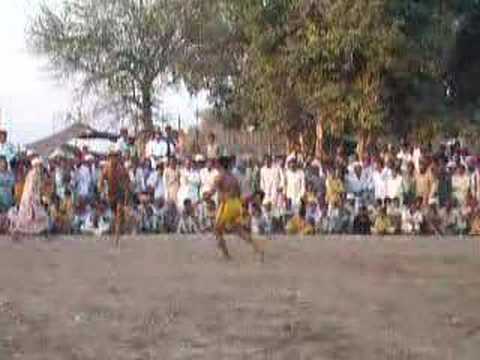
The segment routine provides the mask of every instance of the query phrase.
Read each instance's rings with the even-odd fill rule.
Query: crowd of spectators
[[[297,153],[268,156],[259,159],[254,156],[233,156],[232,172],[241,184],[244,208],[244,225],[257,235],[286,234],[337,234],[480,235],[480,159],[456,141],[433,147],[404,142],[399,145],[376,146],[375,150],[361,155],[347,153],[341,145],[330,155],[309,159]],[[108,203],[108,184],[102,184],[102,173],[109,156],[95,154],[84,148],[72,155],[58,149],[45,159],[32,151],[20,151],[7,140],[7,132],[2,129],[0,135],[0,230],[5,233],[15,231],[27,234],[82,234],[103,235],[111,232],[115,215]],[[196,154],[186,154],[180,147],[178,135],[168,127],[164,131],[154,130],[140,150],[124,129],[109,153],[120,157],[128,175],[129,190],[126,204],[124,233],[177,233],[188,234],[213,231],[218,203],[214,197],[206,196],[213,188],[218,171],[217,158],[227,155],[213,134],[209,134],[207,146]]]

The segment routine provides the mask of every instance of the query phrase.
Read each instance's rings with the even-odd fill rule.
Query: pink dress
[[[47,213],[41,203],[41,169],[33,168],[29,172],[26,178],[23,192],[18,212],[14,217],[12,227],[12,231],[24,234],[33,235],[40,234],[48,230],[48,225],[49,221]]]

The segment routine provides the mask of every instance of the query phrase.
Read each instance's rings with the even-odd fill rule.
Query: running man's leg
[[[253,237],[251,233],[251,232],[246,229],[241,225],[237,225],[234,230],[238,235],[238,236],[253,247],[255,252],[260,255],[262,263],[264,260],[264,250],[260,245]]]
[[[231,260],[231,256],[228,249],[224,236],[225,230],[224,226],[218,223],[215,227],[215,236],[217,240],[217,246],[221,249],[222,253],[227,260]]]
[[[122,205],[118,204],[116,206],[115,216],[114,227],[114,246],[119,247],[121,228],[123,213]]]

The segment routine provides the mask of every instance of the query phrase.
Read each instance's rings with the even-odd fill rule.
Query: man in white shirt
[[[79,167],[77,169],[75,175],[75,180],[77,193],[79,197],[89,200],[92,194],[94,177],[92,175],[91,167],[90,162],[94,160],[93,155],[88,154],[81,162]]]
[[[164,167],[164,160],[159,161],[155,170],[151,172],[147,180],[147,186],[154,194],[154,200],[157,201],[161,199],[165,199],[165,186],[163,177]]]
[[[362,165],[360,163],[356,163],[353,168],[353,171],[347,175],[346,182],[346,193],[352,194],[356,197],[360,197],[363,193],[367,191],[368,189],[367,175],[363,171]]]
[[[467,197],[470,191],[470,177],[463,165],[460,165],[452,177],[452,195],[455,200],[460,207],[466,203]]]
[[[285,182],[286,186],[285,193],[288,199],[290,199],[293,207],[295,211],[300,208],[301,200],[305,194],[305,175],[303,170],[299,168],[295,159],[290,159],[287,165],[288,167],[285,173]]]
[[[372,174],[372,183],[374,191],[374,196],[376,200],[384,200],[387,195],[387,182],[390,176],[390,171],[386,166],[385,168],[383,162],[380,158],[376,163],[375,169]]]
[[[388,176],[386,182],[386,195],[392,200],[396,198],[400,200],[401,200],[402,194],[402,184],[403,178],[398,168],[394,167],[391,176]]]
[[[166,126],[165,131],[165,135],[164,139],[166,144],[167,150],[167,157],[170,158],[175,156],[176,155],[176,151],[177,141],[175,138],[174,134],[173,134],[171,126]]]
[[[282,173],[280,168],[276,166],[273,166],[271,157],[267,156],[265,159],[265,165],[261,168],[260,173],[260,189],[265,193],[264,200],[264,204],[269,203],[274,203],[279,189],[283,188],[282,181]]]
[[[151,160],[153,167],[156,167],[156,162],[162,158],[167,157],[168,153],[168,148],[167,143],[162,136],[161,130],[157,129],[154,135],[154,138],[147,142],[145,150],[145,156]]]
[[[116,148],[121,154],[125,156],[125,155],[128,151],[129,148],[128,144],[129,144],[128,134],[128,130],[127,128],[124,128],[120,129],[120,136],[117,140],[116,144]]]
[[[346,176],[345,182],[347,195],[353,196],[355,200],[355,209],[358,210],[363,201],[367,200],[369,189],[370,184],[370,180],[367,173],[363,171],[361,163],[356,163],[353,167],[353,171]]]
[[[208,160],[205,167],[201,168],[200,173],[200,179],[201,183],[200,188],[200,195],[203,197],[204,194],[213,190],[215,180],[219,173],[217,168],[215,166],[215,160]]]

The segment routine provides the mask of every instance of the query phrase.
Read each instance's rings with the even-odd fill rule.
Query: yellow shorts
[[[242,224],[243,214],[243,209],[242,202],[240,198],[232,198],[222,202],[221,202],[217,212],[216,221],[216,228],[230,229],[235,226]]]

